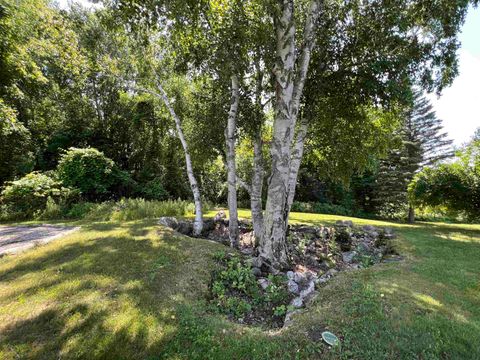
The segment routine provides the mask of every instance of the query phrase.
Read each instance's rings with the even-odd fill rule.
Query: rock
[[[257,267],[253,267],[252,270],[252,274],[253,272],[254,276],[259,277],[263,274],[262,273],[261,269]]]
[[[353,227],[353,222],[349,220],[338,220],[337,222],[336,220],[336,225],[339,226],[349,227]]]
[[[350,230],[344,227],[338,229],[335,235],[335,241],[339,244],[342,251],[350,251],[352,246],[352,235]]]
[[[288,271],[286,274],[288,279],[291,280],[295,279],[294,278],[294,272],[292,271]]]
[[[177,220],[175,217],[162,217],[158,220],[158,224],[164,226],[168,227],[175,230],[181,234],[190,235],[193,233],[193,223],[189,221],[184,220],[182,221]]]
[[[319,264],[318,261],[315,256],[310,255],[306,255],[308,256],[305,256],[305,264],[309,266],[314,268],[318,267]]]
[[[252,247],[245,247],[240,249],[240,252],[245,255],[252,255],[254,250]]]
[[[303,305],[303,301],[301,297],[297,297],[293,299],[290,304],[292,306],[295,308],[301,308]]]
[[[365,231],[368,232],[376,231],[376,227],[372,225],[365,225],[361,228]]]
[[[306,279],[306,275],[305,277],[304,273],[296,272],[294,272],[294,276],[293,280],[297,283],[301,283],[305,281]]]
[[[215,224],[213,220],[211,219],[205,219],[204,222],[202,233],[202,234],[206,234],[211,231],[215,229]]]
[[[360,252],[369,252],[371,247],[368,242],[360,242],[357,246],[357,250]]]
[[[303,299],[307,297],[314,292],[315,288],[315,283],[313,280],[309,282],[307,287],[303,290],[300,293],[300,297]]]
[[[255,257],[253,258],[252,258],[251,262],[253,267],[256,267],[261,269],[262,265],[263,265],[263,261],[262,261],[261,257]]]
[[[299,285],[293,280],[289,280],[287,284],[288,290],[288,291],[292,293],[297,294],[300,292],[299,287]]]
[[[214,216],[214,222],[218,222],[222,221],[226,219],[226,215],[225,211],[221,210]]]
[[[334,269],[329,269],[326,273],[325,275],[331,277],[338,273],[338,270]]]
[[[323,275],[317,279],[315,281],[316,284],[323,284],[327,282],[328,282],[329,278],[326,274],[324,275]]]
[[[176,218],[174,217],[160,217],[158,221],[158,224],[169,228],[176,229],[178,226],[178,222]]]
[[[392,240],[396,238],[396,235],[394,234],[385,233],[384,235],[383,233],[383,238],[386,240]]]
[[[384,228],[384,233],[387,234],[394,235],[393,229],[388,227],[386,228]]]
[[[260,285],[263,290],[264,290],[270,285],[270,281],[268,279],[264,278],[259,278],[257,281],[259,285]]]
[[[348,252],[343,252],[342,254],[342,258],[345,263],[352,263],[354,259],[357,254],[356,251],[350,251]]]
[[[189,235],[193,233],[193,225],[191,222],[187,221],[179,221],[176,229],[179,233],[187,235]]]
[[[370,236],[375,239],[379,237],[379,233],[375,231],[373,231],[369,233]]]
[[[253,248],[255,244],[255,239],[253,231],[248,231],[250,232],[247,232],[239,234],[239,244],[242,246],[251,247]]]

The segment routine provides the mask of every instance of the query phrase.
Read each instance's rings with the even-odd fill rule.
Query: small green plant
[[[273,311],[273,315],[279,317],[284,316],[287,312],[287,306],[283,304],[284,305],[281,305],[274,307]]]
[[[285,285],[285,279],[283,276],[270,274],[268,277],[269,284],[265,290],[265,301],[271,304],[272,307],[274,307],[278,304],[281,304],[288,301],[289,295]]]
[[[363,254],[359,256],[359,261],[361,265],[363,268],[367,268],[375,264],[375,261],[373,256],[365,254]]]

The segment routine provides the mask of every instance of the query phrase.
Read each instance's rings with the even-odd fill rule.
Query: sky
[[[443,90],[441,98],[434,94],[429,94],[428,97],[432,103],[438,118],[442,119],[445,129],[453,140],[455,145],[459,146],[470,140],[476,128],[480,127],[480,7],[476,8],[471,7],[469,11],[461,33],[459,37],[461,44],[458,54],[459,58],[459,74],[450,87]],[[62,8],[66,8],[71,1],[78,2],[88,7],[96,6],[87,0],[57,0]]]
[[[442,94],[440,98],[432,94],[428,96],[432,102],[438,118],[442,119],[445,129],[453,140],[455,145],[459,146],[471,139],[476,128],[480,127],[480,7],[476,9],[470,7],[466,20],[459,38],[461,45],[459,52],[459,74],[450,87],[443,90]]]

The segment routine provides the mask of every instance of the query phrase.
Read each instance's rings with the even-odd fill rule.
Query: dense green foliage
[[[47,203],[58,203],[65,204],[72,200],[79,192],[63,186],[62,182],[46,174],[33,172],[15,181],[9,182],[2,191],[0,196],[1,206],[0,220],[5,220],[9,218],[16,219],[27,219],[41,215],[42,211],[47,207]]]
[[[437,118],[429,101],[417,91],[414,95],[412,105],[404,110],[404,116],[403,125],[396,135],[398,141],[389,152],[387,157],[380,162],[376,179],[374,200],[377,206],[377,212],[383,216],[392,218],[405,216],[409,205],[407,197],[408,186],[417,171],[428,165],[432,165],[453,155],[451,148],[452,141],[447,139],[447,135],[443,130],[442,121]]]
[[[65,186],[78,189],[84,198],[88,200],[101,200],[115,193],[112,188],[122,186],[128,179],[128,175],[120,172],[112,160],[108,158],[101,152],[93,148],[77,149],[79,148],[70,148],[66,153],[62,155],[59,161],[57,169],[58,177]]]
[[[409,194],[413,202],[422,207],[428,206],[435,207],[446,207],[448,211],[462,215],[466,219],[472,221],[478,221],[480,218],[480,141],[474,140],[467,146],[463,150],[458,152],[456,161],[438,165],[437,167],[428,167],[416,175],[409,187]]]

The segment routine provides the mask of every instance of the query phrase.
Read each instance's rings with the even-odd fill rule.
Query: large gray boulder
[[[178,220],[174,217],[162,217],[158,220],[158,224],[172,229],[177,229],[178,225]]]

